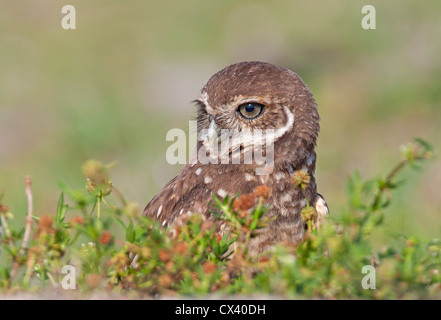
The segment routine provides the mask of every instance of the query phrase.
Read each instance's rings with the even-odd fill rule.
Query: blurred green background
[[[344,202],[344,185],[348,175],[357,169],[366,178],[386,173],[399,159],[398,146],[417,136],[428,139],[439,151],[441,146],[441,2],[391,1],[281,1],[231,1],[188,0],[184,1],[48,0],[0,0],[0,188],[6,192],[4,200],[22,223],[26,210],[23,177],[32,175],[36,214],[53,212],[59,193],[57,178],[82,189],[85,183],[79,169],[85,160],[93,158],[106,162],[117,161],[118,165],[112,172],[113,182],[128,198],[137,201],[143,206],[183,167],[167,165],[165,154],[170,143],[164,139],[170,128],[188,128],[188,121],[196,115],[191,103],[210,76],[227,65],[244,60],[262,60],[292,69],[302,77],[315,95],[322,119],[318,146],[317,179],[320,193],[324,194],[333,213],[337,214]],[[387,217],[387,231],[378,237],[387,241],[390,234],[417,234],[429,238],[439,235],[441,224],[441,163],[436,159],[421,172],[407,171],[407,183],[395,195],[395,201]],[[366,4],[374,5],[377,13],[377,30],[361,29],[361,7]],[[68,4],[76,6],[77,30],[61,29],[61,8]]]

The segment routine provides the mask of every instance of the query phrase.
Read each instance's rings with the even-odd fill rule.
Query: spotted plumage
[[[298,75],[290,70],[262,62],[243,62],[229,66],[213,75],[201,91],[200,97],[195,101],[198,109],[198,143],[191,159],[181,172],[164,187],[150,202],[144,210],[144,214],[159,220],[163,226],[176,223],[183,214],[199,213],[212,220],[210,202],[214,194],[221,198],[230,195],[251,193],[258,186],[265,184],[270,188],[271,192],[269,200],[270,208],[266,215],[276,218],[251,242],[251,252],[260,253],[276,242],[298,243],[303,238],[305,223],[301,218],[300,211],[307,205],[315,205],[320,218],[327,214],[328,210],[323,197],[318,194],[314,175],[316,164],[315,146],[319,131],[319,116],[316,103],[310,91]],[[264,156],[272,155],[271,165],[254,162],[245,164],[245,153],[258,138],[254,135],[250,138],[245,134],[259,132],[264,131],[266,136],[273,139],[272,150],[266,145],[262,145],[260,150]],[[310,177],[310,182],[305,190],[294,188],[291,180],[294,173],[300,170],[306,171]],[[231,137],[231,145],[222,151],[221,143]],[[201,161],[201,150],[206,150],[202,155],[215,160],[210,163]],[[246,138],[235,144],[234,136],[242,133]],[[259,168],[263,168],[266,174],[259,173]],[[238,164],[234,164],[233,159],[240,160]]]

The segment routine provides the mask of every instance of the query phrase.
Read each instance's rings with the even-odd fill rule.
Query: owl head
[[[198,133],[200,137],[198,147],[218,148],[219,144],[227,138],[233,138],[238,135],[251,134],[251,139],[237,139],[238,143],[233,142],[229,152],[236,150],[245,150],[251,146],[256,147],[256,139],[261,136],[256,133],[271,133],[274,151],[274,161],[276,166],[283,166],[288,162],[301,163],[306,161],[313,153],[319,130],[319,117],[316,103],[310,91],[298,75],[290,70],[267,63],[259,62],[240,62],[227,67],[212,76],[201,91],[201,96],[195,101],[198,106]]]

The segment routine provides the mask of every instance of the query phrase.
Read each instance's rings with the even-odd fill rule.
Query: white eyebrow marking
[[[208,113],[211,114],[215,113],[214,112],[213,108],[209,105],[208,101],[209,97],[207,92],[203,92],[200,97],[200,98],[204,104],[206,108]]]
[[[274,143],[277,139],[281,137],[290,130],[291,130],[294,124],[294,120],[295,118],[294,114],[290,111],[288,107],[284,106],[284,111],[288,118],[286,123],[283,127],[275,129],[269,129],[262,131],[253,132],[249,130],[244,130],[240,133],[240,137],[239,141],[233,141],[231,148],[233,150],[237,149],[242,144],[247,147],[250,146],[262,146],[266,144],[270,144]]]
[[[288,107],[284,106],[285,113],[287,114],[288,118],[287,123],[281,128],[275,129],[273,133],[272,141],[282,136],[293,127],[295,118],[293,113],[290,111]]]

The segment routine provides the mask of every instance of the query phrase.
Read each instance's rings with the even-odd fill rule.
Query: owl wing
[[[326,202],[324,198],[321,194],[317,193],[317,195],[316,199],[314,203],[314,206],[318,215],[317,223],[316,223],[318,230],[320,227],[323,223],[329,213],[329,209]]]
[[[180,174],[171,180],[147,205],[144,210],[143,215],[160,221],[161,225],[170,225],[181,215],[188,212],[193,213],[198,212],[207,215],[209,203],[212,198],[212,194],[209,190],[205,188],[203,183],[200,183],[198,176],[194,174],[194,170],[189,165],[182,170]]]

